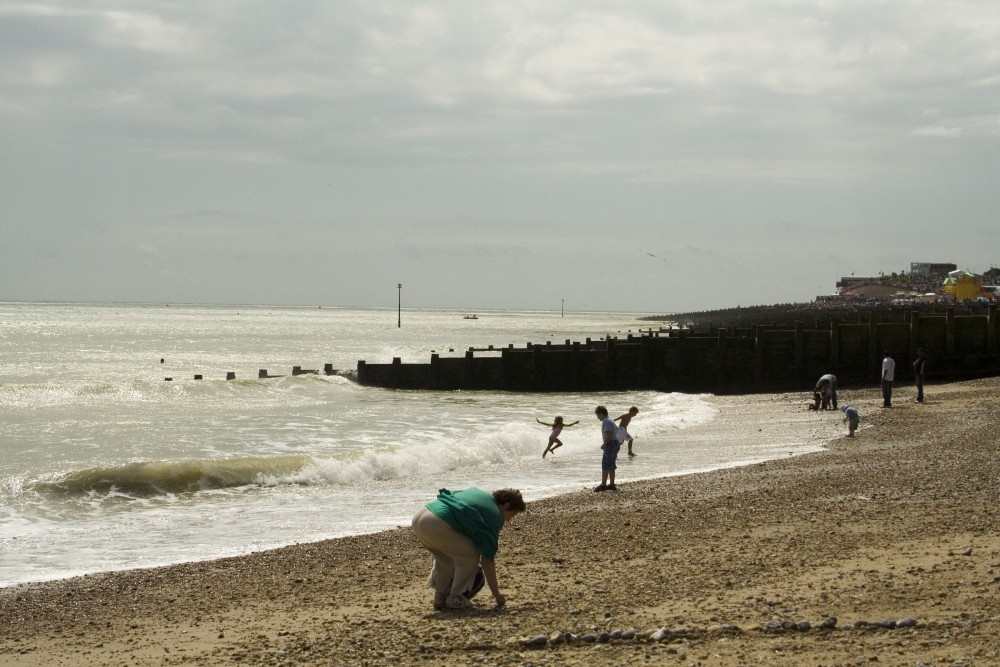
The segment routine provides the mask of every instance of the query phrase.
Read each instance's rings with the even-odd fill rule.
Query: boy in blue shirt
[[[602,475],[601,484],[593,489],[596,493],[607,490],[616,491],[615,480],[616,460],[621,444],[618,438],[618,428],[614,421],[610,418],[606,407],[598,406],[595,410],[595,414],[602,422],[601,428],[602,432]]]

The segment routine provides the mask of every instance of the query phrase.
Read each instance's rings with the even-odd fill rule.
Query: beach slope
[[[0,590],[0,665],[382,665],[529,664],[540,665],[703,664],[719,665],[1000,664],[1000,489],[998,379],[927,386],[927,403],[916,406],[908,389],[899,387],[896,407],[882,410],[876,390],[851,392],[851,401],[862,409],[859,437],[834,439],[827,451],[702,474],[622,484],[619,493],[581,492],[535,502],[505,529],[497,566],[509,606],[496,611],[486,591],[472,612],[434,613],[425,583],[429,561],[407,528],[209,562],[85,577]],[[721,418],[740,419],[749,434],[783,412],[805,410],[804,394],[721,398]],[[839,413],[816,413],[817,423],[839,420]]]

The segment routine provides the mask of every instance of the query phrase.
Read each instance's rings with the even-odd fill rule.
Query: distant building
[[[936,275],[941,277],[945,277],[957,269],[957,265],[952,263],[929,263],[911,262],[911,275],[920,276],[925,276]]]

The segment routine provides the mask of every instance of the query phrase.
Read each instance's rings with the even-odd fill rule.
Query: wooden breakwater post
[[[720,327],[717,332],[717,348],[716,371],[716,392],[724,391],[726,384],[726,355],[727,329],[724,327]]]
[[[949,360],[950,366],[949,370],[953,370],[955,366],[956,334],[955,328],[956,322],[955,313],[954,309],[948,309],[946,316],[946,358]]]
[[[829,347],[830,363],[831,367],[835,367],[839,364],[840,356],[839,352],[840,348],[840,319],[834,318],[829,321],[830,339]]]
[[[992,303],[987,307],[987,355],[991,357],[995,358],[997,354],[997,339],[998,321],[996,304]]]

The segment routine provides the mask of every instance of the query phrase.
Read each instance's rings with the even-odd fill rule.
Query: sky
[[[690,0],[408,1],[109,0],[42,2],[0,1],[0,300],[269,304],[461,309],[599,310],[660,313],[803,301],[834,292],[837,277],[909,270],[910,262],[951,262],[979,273],[1000,263],[1000,3],[983,0]]]

